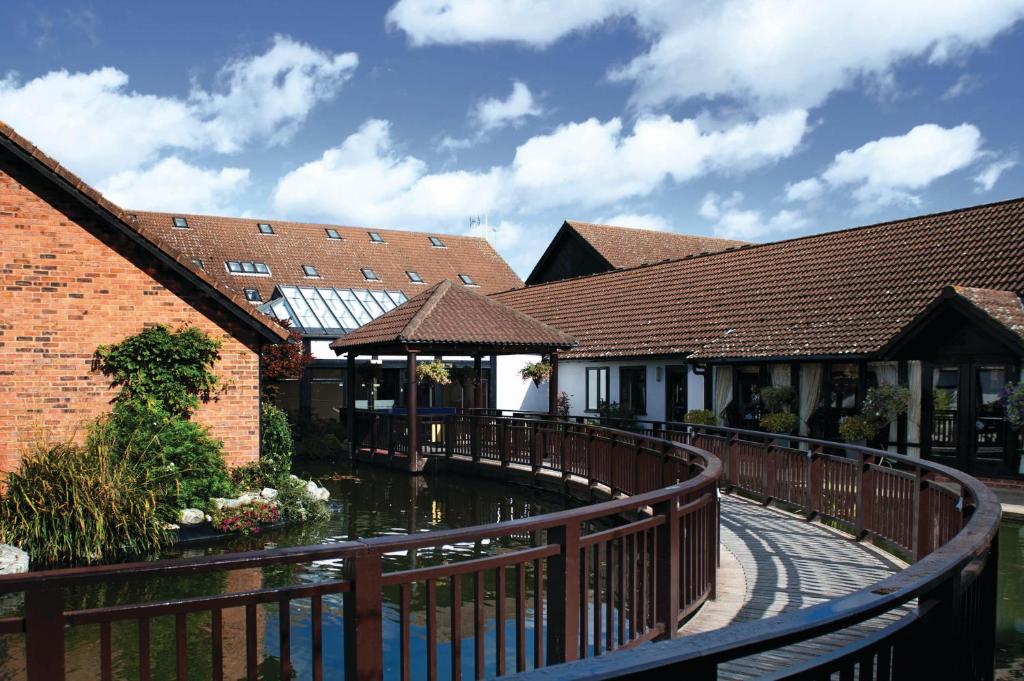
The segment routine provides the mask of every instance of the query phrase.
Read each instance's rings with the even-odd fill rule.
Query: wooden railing
[[[313,679],[323,678],[326,640],[324,612],[340,599],[344,628],[342,644],[346,679],[376,679],[384,676],[436,678],[442,665],[458,680],[472,658],[472,677],[483,678],[585,658],[674,637],[681,623],[715,593],[718,534],[717,489],[722,470],[720,460],[692,446],[596,426],[545,420],[455,415],[423,421],[420,439],[426,454],[475,467],[506,468],[605,493],[611,500],[555,513],[469,528],[195,558],[46,571],[0,578],[0,593],[24,593],[24,615],[0,618],[0,636],[23,637],[28,681],[65,679],[66,633],[73,630],[95,654],[93,679],[114,679],[112,627],[134,622],[138,639],[135,664],[142,680],[150,677],[156,619],[172,617],[176,678],[186,679],[195,654],[188,637],[198,619],[211,633],[207,678],[224,679],[226,667],[243,670],[248,679],[260,675],[259,648],[264,637],[276,638],[281,678],[290,678],[300,630]],[[311,564],[322,560],[341,564],[343,573],[324,581],[78,609],[69,606],[65,590],[92,585],[188,578],[203,574]],[[438,565],[387,572],[382,556],[473,542],[497,546],[512,536],[519,541],[490,555]],[[364,449],[389,458],[406,454],[407,419],[364,412],[357,436]],[[241,640],[227,636],[226,612],[244,611]],[[276,609],[276,629],[268,632],[262,610]],[[385,660],[385,628],[395,634],[386,644],[394,653]],[[422,624],[426,634],[422,647],[412,632]],[[301,622],[291,615],[300,604],[306,614]]]
[[[920,459],[853,445],[729,428],[647,420],[628,421],[602,419],[598,422],[697,447],[723,460],[722,486],[802,514],[808,519],[820,518],[860,540],[869,540],[914,564],[901,572],[843,598],[778,617],[728,627],[728,631],[708,633],[669,643],[651,645],[627,657],[613,657],[591,664],[560,665],[537,675],[560,679],[614,678],[655,671],[695,679],[715,679],[718,665],[789,644],[813,639],[900,609],[918,599],[911,614],[869,636],[771,678],[910,679],[992,679],[993,671],[999,504],[988,487],[960,471]],[[574,416],[573,422],[594,422]],[[520,418],[537,417],[520,412]]]

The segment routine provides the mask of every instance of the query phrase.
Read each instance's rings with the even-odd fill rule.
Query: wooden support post
[[[656,528],[656,537],[658,552],[655,568],[655,586],[657,597],[655,605],[656,623],[664,625],[663,639],[671,639],[677,636],[680,607],[680,545],[679,516],[676,499],[675,497],[659,504],[654,509],[655,514],[664,516],[665,522]]]
[[[63,587],[44,586],[40,588],[32,588],[25,591],[25,652],[27,660],[27,681],[59,681],[65,678],[65,642],[63,604]]]
[[[471,456],[474,462],[479,462],[481,457],[480,426],[482,419],[482,412],[476,411],[470,418],[468,423],[470,434],[470,450]],[[473,405],[475,409],[480,410],[483,406],[483,389],[482,358],[479,353],[473,356],[474,362],[474,392]]]
[[[346,679],[378,679],[383,677],[383,662],[381,560],[378,553],[368,552],[345,560],[346,577],[353,581],[353,588],[343,595]]]
[[[347,357],[346,368],[345,388],[346,396],[346,425],[350,443],[349,454],[351,460],[355,460],[358,447],[355,430],[356,364],[356,359],[354,353],[349,352]]]
[[[558,350],[553,350],[550,354],[551,373],[549,379],[549,394],[548,398],[549,404],[549,415],[553,417],[558,416],[558,396],[559,392],[558,383]]]
[[[587,644],[579,641],[580,603],[580,549],[579,545],[580,527],[578,521],[547,529],[547,543],[560,545],[561,549],[559,553],[547,559],[548,599],[547,646],[547,662],[548,666],[578,659],[580,652],[579,647]]]
[[[408,471],[414,473],[419,471],[419,457],[417,399],[418,380],[417,373],[417,350],[407,349],[407,380],[408,434]]]

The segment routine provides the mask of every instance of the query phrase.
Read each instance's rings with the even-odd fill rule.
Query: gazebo
[[[549,383],[549,412],[556,414],[558,390],[558,351],[576,346],[575,340],[566,334],[507,305],[449,280],[444,280],[358,329],[332,342],[331,347],[337,355],[347,354],[346,395],[346,415],[352,457],[356,456],[355,419],[356,356],[361,355],[406,355],[408,380],[406,395],[408,418],[408,468],[412,473],[422,470],[418,439],[417,390],[417,358],[423,355],[467,355],[473,357],[476,383],[472,404],[483,405],[481,367],[483,355],[537,354],[549,356],[552,367]]]

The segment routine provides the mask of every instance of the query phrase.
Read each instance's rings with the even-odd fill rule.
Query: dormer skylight
[[[270,235],[276,234],[275,233],[271,224],[265,223],[258,223],[258,229],[261,234]]]
[[[306,264],[302,266],[303,272],[306,277],[320,277],[319,273],[315,266]]]
[[[336,229],[330,228],[326,228],[325,231],[327,238],[337,240],[341,240],[342,238],[340,234]]]
[[[476,286],[475,282],[470,275],[466,274],[459,274],[458,276],[464,285],[469,286]]]
[[[361,268],[361,272],[364,278],[369,281],[376,281],[380,279],[373,269],[369,268]]]
[[[187,219],[185,217],[177,216],[172,218],[172,223],[174,228],[179,229],[188,229],[189,227]]]
[[[432,246],[438,248],[446,248],[445,244],[441,238],[433,236],[429,236],[429,240]]]
[[[384,239],[379,232],[371,231],[368,234],[370,238],[371,242],[378,243],[386,243]]]

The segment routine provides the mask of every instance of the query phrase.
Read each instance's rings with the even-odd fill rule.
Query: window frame
[[[600,413],[600,405],[601,401],[600,392],[601,381],[603,381],[605,400],[606,405],[608,400],[608,395],[610,391],[610,367],[606,366],[585,367],[584,413]],[[590,394],[591,372],[596,372],[596,379],[598,380],[597,403],[592,409],[590,403]]]
[[[437,248],[447,248],[447,246],[444,242],[440,237],[432,236],[428,236],[428,239],[432,247]]]
[[[302,269],[305,277],[312,278],[322,278],[318,270],[314,265],[308,264],[303,264]]]
[[[365,268],[360,268],[361,273],[366,281],[380,281],[380,276],[371,268],[367,267]]]
[[[232,275],[245,276],[271,276],[271,271],[268,265],[262,261],[243,261],[229,260],[223,262],[227,272]]]
[[[387,243],[383,236],[379,232],[375,231],[368,231],[367,233],[369,236],[371,243]]]
[[[244,288],[243,290],[246,298],[249,302],[256,303],[260,303],[264,302],[260,293],[258,289],[254,288]]]
[[[189,229],[191,228],[186,217],[182,216],[173,216],[172,219],[172,227],[175,229]]]
[[[343,240],[342,236],[336,229],[332,228],[325,228],[325,233],[327,238],[331,240]]]
[[[421,284],[425,283],[421,275],[416,271],[408,270],[405,272],[411,283],[416,284]]]
[[[478,286],[474,279],[469,275],[464,273],[459,273],[458,275],[464,286]]]
[[[646,409],[647,365],[626,365],[619,367],[619,405],[630,409],[634,415],[646,415]],[[625,390],[627,383],[625,374],[635,374],[641,377],[642,389],[640,392],[640,397],[642,401],[642,408],[638,409],[632,404],[627,404],[625,398]]]
[[[272,224],[268,223],[257,223],[258,232],[262,235],[277,235],[273,228]]]
[[[196,257],[192,259],[192,263],[205,272],[206,270],[205,263],[202,258]]]

